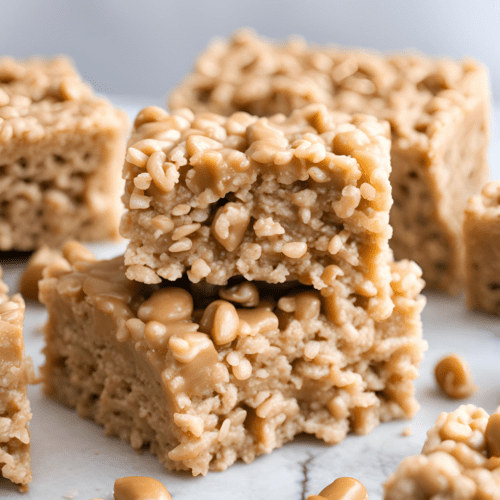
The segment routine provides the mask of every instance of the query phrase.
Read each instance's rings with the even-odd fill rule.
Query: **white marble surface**
[[[312,438],[302,437],[248,465],[237,463],[223,473],[210,473],[205,477],[192,478],[188,473],[168,473],[150,453],[138,454],[129,445],[114,438],[105,437],[102,428],[78,417],[76,413],[42,396],[40,386],[31,387],[29,393],[34,416],[31,424],[33,481],[29,493],[21,496],[15,487],[0,479],[0,498],[34,500],[73,498],[83,500],[98,497],[111,500],[114,479],[127,475],[143,475],[155,477],[166,485],[175,500],[212,499],[251,500],[304,500],[308,494],[316,493],[336,478],[345,475],[356,477],[364,483],[372,500],[381,500],[383,482],[405,456],[419,452],[425,439],[425,433],[440,412],[453,410],[458,403],[445,399],[436,390],[432,374],[435,361],[448,352],[458,352],[468,360],[480,390],[467,401],[483,407],[490,412],[500,405],[500,362],[500,319],[466,311],[462,298],[451,298],[427,293],[428,302],[423,314],[424,336],[429,343],[429,349],[421,366],[421,375],[417,382],[417,396],[422,407],[415,420],[383,424],[367,437],[350,436],[340,445],[327,446]],[[25,324],[26,349],[38,367],[43,363],[41,328],[47,316],[42,306],[29,302]],[[0,254],[5,279],[12,291],[16,291],[19,274],[25,262],[8,261]],[[494,125],[491,150],[492,178],[500,178],[500,133],[498,125]],[[142,105],[152,104],[142,100],[109,96],[133,116]],[[108,258],[123,252],[124,245],[91,245],[100,258]],[[402,430],[409,425],[413,433],[408,437],[402,437]],[[500,124],[500,107],[495,109],[496,124]]]

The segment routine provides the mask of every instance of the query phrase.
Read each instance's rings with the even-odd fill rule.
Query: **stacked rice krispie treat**
[[[169,101],[170,109],[189,108],[196,112],[212,112],[228,115],[240,111],[265,116],[281,113],[289,115],[293,110],[313,102],[323,103],[332,109],[350,113],[369,113],[390,122],[392,141],[391,157],[392,163],[391,183],[393,187],[394,206],[391,212],[391,224],[395,230],[391,244],[397,259],[410,258],[422,266],[424,279],[429,287],[456,293],[463,279],[463,248],[461,233],[464,207],[469,197],[477,193],[488,179],[487,149],[489,137],[489,102],[486,69],[472,60],[456,61],[431,58],[409,53],[392,56],[384,56],[373,52],[307,45],[301,39],[293,39],[284,44],[273,43],[247,31],[240,31],[228,41],[216,40],[198,60],[193,71],[171,95]]]
[[[30,436],[28,428],[28,423],[31,419],[30,405],[27,396],[27,384],[32,372],[32,365],[24,354],[23,324],[25,305],[23,300],[19,293],[9,298],[7,286],[2,282],[2,270],[0,266],[0,476],[6,478],[19,485],[21,490],[27,490],[27,485],[32,479],[30,460]]]
[[[121,189],[120,174],[128,128],[128,119],[125,113],[116,109],[106,100],[95,96],[88,85],[83,82],[67,59],[59,57],[51,60],[32,59],[25,61],[16,61],[10,58],[0,58],[0,251],[13,250],[33,250],[45,244],[55,248],[69,238],[76,238],[84,241],[99,240],[116,237],[120,212],[119,194]]]
[[[248,463],[306,431],[329,443],[339,443],[350,430],[360,435],[372,431],[381,421],[412,417],[418,409],[413,384],[426,343],[422,339],[420,315],[424,302],[420,267],[409,261],[395,262],[388,243],[392,232],[388,214],[391,206],[389,125],[369,116],[329,112],[324,105],[314,104],[290,114],[260,118],[241,111],[229,116],[180,110],[172,114],[153,106],[138,113],[122,172],[126,181],[121,234],[130,240],[126,254],[111,261],[98,261],[75,243],[62,249],[68,266],[48,266],[40,283],[40,298],[47,306],[45,392],[104,426],[107,434],[130,441],[134,448],[149,447],[170,470],[189,470],[196,475],[227,468],[239,458]]]

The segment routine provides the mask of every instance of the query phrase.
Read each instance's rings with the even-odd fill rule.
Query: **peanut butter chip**
[[[500,457],[500,413],[494,413],[489,417],[487,425],[485,431],[485,439],[488,447],[488,451],[491,457]]]
[[[193,311],[193,301],[191,295],[183,289],[172,287],[155,291],[148,300],[143,303],[139,308],[137,314],[139,319],[144,322],[153,321],[157,321],[164,324],[185,320],[189,320]]]
[[[363,484],[356,479],[348,477],[343,477],[337,479],[332,483],[320,492],[319,497],[329,500],[368,500],[368,494]]]
[[[114,500],[173,500],[167,489],[158,481],[152,478],[137,476],[130,476],[117,479],[114,484]]]

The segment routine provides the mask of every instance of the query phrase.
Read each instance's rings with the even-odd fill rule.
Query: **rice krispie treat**
[[[314,102],[324,103],[330,108],[350,113],[369,113],[390,122],[392,131],[392,166],[391,183],[393,187],[394,206],[391,212],[391,224],[395,230],[391,245],[397,258],[410,258],[421,266],[428,286],[454,292],[462,280],[462,257],[461,228],[464,208],[468,198],[479,191],[488,178],[487,149],[489,134],[487,74],[483,67],[471,60],[455,61],[429,58],[416,54],[385,56],[369,51],[353,51],[335,47],[307,46],[302,40],[294,39],[284,44],[272,43],[248,31],[240,31],[230,41],[216,40],[198,60],[193,71],[171,95],[169,103],[172,110],[188,107],[195,112],[213,112],[228,115],[242,110],[262,117],[279,113],[290,114],[293,110]]]
[[[138,115],[128,148],[124,170],[126,188],[123,200],[127,209],[121,221],[121,235],[131,240],[125,255],[128,278],[147,283],[159,283],[162,278],[173,281],[185,274],[194,283],[204,280],[209,284],[224,285],[234,276],[242,276],[247,280],[281,283],[298,280],[330,297],[332,318],[339,323],[345,321],[337,317],[343,301],[360,301],[377,320],[389,317],[392,310],[389,261],[393,258],[387,242],[390,237],[389,212],[392,202],[389,175],[390,169],[388,124],[369,116],[327,112],[325,106],[314,104],[294,112],[288,119],[281,114],[265,119],[239,112],[229,117],[212,114],[193,115],[188,109],[171,114],[156,107],[146,108]]]
[[[493,314],[500,315],[500,181],[490,181],[483,189],[481,194],[473,197],[469,200],[465,212],[465,218],[463,227],[466,259],[466,297],[468,307]]]
[[[384,485],[384,500],[478,500],[483,499],[500,500],[500,409],[490,416],[486,411],[473,405],[463,405],[453,412],[440,414],[434,426],[428,431],[422,454],[405,458]]]
[[[68,60],[61,58],[49,60],[34,59],[20,62],[9,58],[0,58],[0,250],[33,250],[44,244],[54,247],[71,237],[83,240],[99,240],[117,236],[119,215],[121,211],[119,196],[121,190],[119,171],[123,161],[126,134],[128,130],[128,119],[125,113],[112,107],[109,102],[94,95],[89,86],[82,82]]]
[[[2,282],[2,271],[0,267],[0,476],[4,477],[19,485],[21,490],[27,490],[27,485],[32,479],[30,459],[30,436],[28,428],[28,423],[31,419],[30,405],[27,396],[27,382],[32,373],[32,365],[24,354],[23,324],[25,305],[21,296],[17,294],[9,298],[7,286]]]
[[[328,303],[316,290],[293,283],[275,286],[264,283],[232,282],[226,287],[180,280],[172,284],[146,285],[126,278],[123,256],[110,261],[90,261],[76,251],[71,254],[72,272],[46,267],[40,286],[40,299],[48,307],[49,317],[45,330],[46,341],[44,375],[45,393],[105,427],[106,434],[119,436],[137,449],[148,447],[169,470],[190,470],[193,475],[206,474],[208,470],[224,470],[238,459],[248,463],[293,439],[296,434],[306,432],[332,444],[342,441],[350,430],[358,434],[370,433],[381,421],[412,417],[418,409],[413,384],[426,343],[422,339],[420,314],[425,299],[418,294],[423,286],[418,266],[408,261],[391,264],[391,298],[395,306],[390,318],[376,323],[361,305],[356,305],[349,322],[339,326],[328,319]]]

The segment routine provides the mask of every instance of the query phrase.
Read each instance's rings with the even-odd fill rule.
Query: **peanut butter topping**
[[[137,315],[139,319],[145,322],[152,321],[157,321],[161,323],[166,324],[187,320],[190,320],[193,310],[193,301],[189,292],[179,288],[172,287],[155,291],[148,300],[141,304],[138,310]]]
[[[167,489],[158,481],[150,477],[132,476],[117,479],[114,484],[114,500],[173,500]]]

